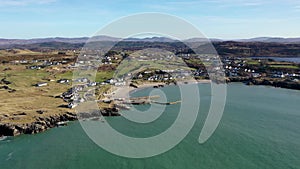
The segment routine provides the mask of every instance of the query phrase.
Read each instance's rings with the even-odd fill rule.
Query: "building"
[[[56,82],[58,83],[69,83],[69,80],[67,79],[61,79]]]
[[[39,82],[41,83],[37,83],[36,86],[37,87],[47,86],[48,84],[45,82]]]

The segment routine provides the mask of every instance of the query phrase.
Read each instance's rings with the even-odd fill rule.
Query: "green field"
[[[123,60],[117,68],[116,72],[116,76],[121,76],[125,75],[129,73],[136,73],[146,69],[150,69],[167,70],[175,70],[177,69],[190,70],[194,68],[189,68],[183,60],[176,59],[178,60],[147,60],[143,61],[135,60]]]
[[[270,65],[271,68],[279,68],[292,69],[299,69],[299,67],[294,65]]]

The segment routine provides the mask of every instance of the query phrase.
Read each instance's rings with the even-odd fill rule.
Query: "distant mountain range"
[[[272,37],[256,37],[258,38],[244,39],[235,40],[233,41],[244,42],[263,42],[272,43],[270,42],[279,43],[300,43],[300,38],[288,38]]]
[[[88,41],[118,41],[122,39],[114,37],[106,36],[94,36],[96,37],[88,38],[90,37],[69,38],[56,37],[52,38],[47,38],[25,39],[0,39],[0,44],[1,46],[12,45],[23,45],[39,43],[57,42],[66,43],[76,44],[79,43],[85,43]],[[300,38],[288,38],[268,37],[257,37],[259,38],[243,39],[226,40],[218,39],[209,39],[213,42],[231,41],[242,42],[255,42],[276,43],[300,43]],[[145,38],[129,38],[122,40],[125,41],[129,41],[154,42],[176,42],[179,40],[176,40],[164,37],[150,37]],[[185,40],[185,42],[198,42],[207,41],[207,39],[203,38],[193,38]]]

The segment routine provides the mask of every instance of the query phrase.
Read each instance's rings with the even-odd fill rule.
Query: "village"
[[[129,99],[114,96],[116,89],[128,86],[132,90],[138,88],[144,84],[151,84],[150,86],[156,88],[168,85],[175,85],[179,82],[187,84],[192,80],[210,82],[212,76],[216,76],[226,75],[223,81],[230,82],[242,82],[248,85],[266,85],[300,90],[300,74],[299,63],[276,61],[271,59],[265,58],[233,57],[225,56],[219,58],[217,55],[203,55],[199,56],[195,54],[183,53],[179,53],[175,54],[159,50],[127,51],[111,51],[107,54],[102,56],[98,51],[95,52],[91,51],[82,54],[73,50],[68,51],[60,51],[54,54],[49,55],[43,54],[33,55],[6,57],[0,65],[0,92],[2,96],[6,96],[1,104],[0,120],[3,124],[4,122],[25,124],[34,122],[41,118],[58,117],[67,113],[74,114],[74,109],[81,104],[90,101],[96,101],[100,109],[105,110],[105,115],[120,115],[117,109],[129,109],[129,104],[172,104],[170,103],[156,103],[155,98],[139,98],[139,101],[133,98]],[[26,102],[19,100],[30,100],[30,104]],[[76,117],[71,115],[70,120]],[[181,103],[176,101],[173,103]]]

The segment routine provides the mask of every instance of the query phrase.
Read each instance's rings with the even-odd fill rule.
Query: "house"
[[[262,76],[258,73],[252,73],[252,75],[251,73],[252,77],[257,78]]]
[[[88,87],[95,86],[98,84],[96,82],[91,82],[87,85],[90,86]]]
[[[274,72],[276,73],[271,76],[274,78],[284,78],[285,76],[283,72]]]
[[[43,67],[39,66],[34,65],[36,66],[30,66],[26,68],[28,69],[30,69],[35,70],[33,69],[39,70]]]
[[[107,83],[112,84],[116,83],[118,81],[114,79],[110,79],[106,81]]]
[[[71,101],[68,105],[68,108],[72,108],[71,109],[76,107],[78,105],[72,102]]]
[[[75,82],[88,83],[89,81],[89,79],[85,78],[79,78],[75,80]]]
[[[126,85],[126,82],[117,82],[116,81],[115,86],[122,86]]]
[[[56,82],[58,83],[62,83],[60,84],[65,83],[69,83],[69,80],[67,79],[60,79]]]
[[[48,84],[45,82],[39,82],[41,83],[37,83],[36,86],[37,87],[47,86]]]

